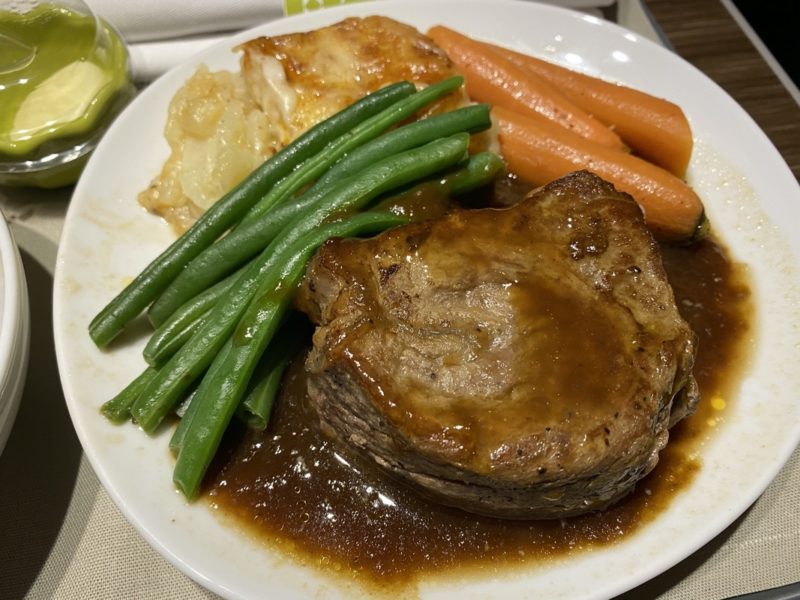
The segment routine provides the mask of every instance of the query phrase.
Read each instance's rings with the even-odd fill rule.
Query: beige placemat
[[[29,373],[15,424],[0,461],[0,599],[32,598],[97,599],[126,598],[217,598],[182,574],[151,548],[113,504],[84,456],[69,417],[58,375],[52,332],[52,275],[56,258],[56,252],[70,191],[7,190],[0,189],[0,204],[21,251],[29,291],[31,319],[31,341]]]

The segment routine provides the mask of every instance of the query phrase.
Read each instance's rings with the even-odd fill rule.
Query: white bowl
[[[0,212],[0,454],[4,448],[15,419],[26,376],[29,350],[29,312],[27,286],[19,252],[3,215]]]

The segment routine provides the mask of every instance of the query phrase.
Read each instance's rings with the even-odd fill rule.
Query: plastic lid
[[[0,103],[5,108],[0,114],[0,163],[31,161],[56,154],[84,144],[106,125],[121,94],[130,97],[132,88],[129,82],[128,57],[124,43],[113,29],[95,16],[81,0],[71,0],[63,2],[11,2],[0,7]],[[9,171],[0,165],[0,171]]]

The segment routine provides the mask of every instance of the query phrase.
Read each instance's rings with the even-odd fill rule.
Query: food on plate
[[[170,103],[164,134],[172,152],[159,173],[138,197],[142,206],[164,218],[177,234],[183,233],[216,201],[280,148],[280,138],[273,125],[271,116],[263,111],[249,92],[240,74],[225,71],[211,72],[202,65],[197,71],[178,91]]]
[[[561,127],[500,107],[491,110],[494,121],[499,130],[500,149],[511,170],[533,184],[542,185],[577,169],[585,168],[611,182],[620,190],[632,195],[643,209],[648,226],[661,241],[686,242],[705,236],[708,227],[702,202],[695,192],[682,180],[663,169],[631,154],[613,150],[580,137]]]
[[[268,194],[271,202],[277,201],[275,192],[285,192],[288,184],[302,184],[305,176],[314,175],[316,167],[335,160],[336,154],[329,152],[329,144],[333,144],[340,156],[361,143],[378,135],[385,129],[408,117],[429,99],[434,99],[444,95],[460,84],[460,79],[452,78],[415,95],[405,103],[400,101],[414,93],[414,87],[406,81],[389,85],[365,97],[308,130],[264,163],[249,176],[214,204],[208,211],[142,272],[94,318],[89,327],[92,338],[98,346],[105,346],[164,290],[183,267],[237,223],[258,203],[261,207],[265,206]],[[306,161],[314,161],[313,168],[296,169]],[[352,132],[357,128],[358,134]]]
[[[310,397],[324,427],[349,447],[438,500],[470,511],[513,518],[556,518],[602,509],[631,492],[637,481],[655,466],[671,425],[693,410],[698,390],[691,374],[695,356],[695,335],[678,312],[658,248],[634,200],[592,174],[579,171],[545,186],[509,209],[456,210],[441,218],[396,228],[370,240],[335,240],[324,245],[312,260],[297,302],[318,326],[307,363]]]
[[[411,123],[386,135],[392,143],[374,139],[389,127],[411,117],[461,87],[462,78],[453,77],[408,94],[376,113],[373,97],[383,98],[381,90],[316,126],[329,132],[321,138],[313,129],[271,159],[244,182],[242,189],[252,191],[279,168],[286,169],[285,176],[260,194],[245,193],[236,188],[228,197],[238,198],[233,210],[221,209],[225,198],[208,212],[161,257],[157,259],[93,320],[90,331],[98,344],[111,339],[144,302],[166,287],[165,273],[191,252],[198,254],[204,249],[191,237],[194,230],[203,232],[202,244],[216,246],[212,233],[222,218],[245,225],[298,194],[316,198],[293,216],[271,238],[261,240],[260,251],[232,280],[218,282],[223,290],[199,310],[197,318],[184,321],[191,332],[167,352],[157,354],[163,362],[148,368],[102,410],[112,421],[124,420],[126,414],[148,433],[154,432],[164,420],[189,395],[190,401],[171,445],[178,455],[173,480],[186,497],[195,498],[205,473],[235,412],[244,398],[258,363],[283,321],[309,256],[327,237],[372,232],[406,222],[408,217],[380,211],[354,215],[371,201],[432,177],[455,178],[446,192],[483,183],[499,171],[491,166],[500,160],[468,159],[470,132],[488,128],[488,107],[475,107],[428,118],[426,125]],[[372,115],[358,122],[311,156],[308,146],[330,136],[330,130],[349,120],[348,114],[364,106],[371,107]],[[385,156],[380,160],[374,152],[359,160],[358,147],[381,149]],[[301,153],[306,159],[299,162],[284,157]],[[197,298],[187,297],[194,311]],[[255,415],[264,421],[269,415]],[[189,389],[198,380],[195,392]]]
[[[171,102],[165,134],[172,151],[160,174],[138,198],[144,206],[162,216],[180,233],[190,226],[212,203],[235,185],[264,160],[312,126],[371,92],[392,82],[407,80],[421,87],[457,74],[453,64],[438,47],[412,27],[384,17],[374,16],[363,18],[349,18],[333,25],[308,32],[258,38],[242,45],[241,73],[199,71],[179,91]],[[429,107],[431,112],[446,111],[464,103],[464,92],[460,91]]]
[[[693,142],[691,129],[687,119],[680,107],[671,102],[623,85],[602,80],[526,54],[477,40],[469,40],[470,44],[490,55],[498,55],[527,71],[529,77],[546,81],[570,101],[611,128],[639,155],[647,160],[668,170],[678,177],[684,177],[691,155]],[[461,39],[467,37],[442,26],[436,26],[427,33],[440,44],[443,39]]]
[[[102,409],[111,420],[126,421],[124,438],[156,432],[156,452],[173,472],[180,499],[198,500],[265,543],[280,559],[369,591],[412,593],[420,579],[503,574],[506,569],[548,568],[555,558],[571,562],[575,553],[606,549],[667,515],[677,497],[699,483],[705,453],[701,447],[722,415],[704,401],[694,417],[669,426],[692,410],[697,393],[692,376],[706,398],[730,396],[738,382],[737,364],[725,352],[731,321],[718,307],[739,302],[736,286],[697,264],[698,247],[729,260],[712,238],[691,245],[661,246],[665,256],[675,255],[668,279],[685,277],[693,287],[671,299],[662,273],[652,285],[625,292],[624,280],[656,272],[626,268],[658,253],[628,197],[583,173],[523,200],[533,186],[515,171],[466,198],[454,200],[462,179],[478,174],[483,184],[499,171],[499,155],[471,154],[437,175],[382,193],[366,206],[367,213],[331,214],[333,227],[354,227],[336,218],[379,219],[391,230],[374,240],[325,241],[296,299],[304,308],[332,290],[319,276],[326,259],[355,266],[340,279],[372,276],[381,294],[364,294],[364,305],[336,301],[323,308],[356,319],[376,304],[377,322],[342,330],[343,351],[326,365],[320,358],[331,345],[331,323],[320,323],[308,373],[306,367],[311,325],[289,300],[310,249],[335,232],[324,218],[303,237],[285,237],[286,227],[307,220],[318,201],[332,200],[330,187],[396,152],[409,152],[406,136],[468,114],[478,125],[460,125],[469,134],[489,125],[488,105],[460,107],[456,109],[415,120],[408,114],[356,148],[342,141],[361,131],[364,114],[325,139],[314,133],[290,143],[249,180],[200,217],[199,226],[167,253],[170,265],[152,267],[121,310],[109,311],[114,328],[98,325],[93,332],[104,346],[132,316],[144,310],[157,328],[145,347],[142,375]],[[369,409],[357,416],[380,425],[360,436],[356,419],[334,423],[331,408],[352,409],[364,384],[329,392],[325,387],[347,358],[348,343],[385,327],[396,316],[400,334],[375,347],[381,368],[400,374],[397,380],[375,379],[389,400],[400,390],[399,408],[424,395],[431,400],[407,419],[428,428],[404,445],[401,428],[385,431]],[[600,234],[575,240],[575,258],[556,260],[540,249],[568,232],[573,209],[599,205],[626,215],[612,223],[614,243],[625,237],[625,259],[603,263],[599,269],[611,279],[594,288],[578,269],[609,256]],[[629,402],[606,431],[590,409],[544,425],[554,408],[627,386],[648,387],[641,417]],[[437,245],[436,256],[424,264],[440,285],[402,284],[404,269],[421,271],[423,255],[408,252],[398,268],[366,273],[388,256],[343,255],[343,249],[364,247],[389,253],[388,241],[418,230],[420,248]],[[525,441],[525,405],[503,420],[500,404],[525,404],[523,384],[543,373],[544,388],[567,387],[574,395],[551,394]],[[428,352],[409,369],[407,357],[431,348],[414,319],[427,316],[441,346],[451,342],[452,351],[441,357]],[[702,358],[690,372],[689,330],[677,317],[676,305],[700,334]],[[108,350],[125,354],[143,344],[141,322]],[[617,349],[626,336],[650,333],[643,358]],[[240,284],[254,257],[268,248],[279,251],[261,265],[259,281]],[[479,385],[500,387],[506,374],[518,384],[506,398],[473,392]],[[663,345],[664,370],[653,369],[659,339],[672,326],[676,334]],[[649,323],[640,316],[664,300],[668,318]],[[644,368],[619,368],[619,378],[600,379],[597,372],[618,368],[615,356]],[[398,86],[387,105],[414,97],[411,83]],[[413,147],[458,134],[454,128],[424,140],[414,137]],[[481,214],[497,227],[451,227],[460,218],[480,226]],[[375,455],[391,467],[377,469],[363,440],[374,443]],[[474,412],[458,409],[450,421],[447,408],[465,399]],[[438,394],[447,378],[464,396]],[[531,217],[519,230],[508,226],[514,215]],[[546,203],[544,197],[555,189],[573,191]],[[614,292],[642,310],[626,312]],[[544,306],[543,317],[530,327],[531,311]],[[356,355],[366,372],[374,355]],[[526,275],[547,272],[542,286]],[[536,440],[553,443],[537,455]],[[467,327],[469,319],[480,321],[481,332]],[[486,206],[514,205],[503,211],[483,210]],[[608,223],[592,216],[592,228]],[[163,451],[167,441],[177,463]],[[557,325],[564,336],[547,335]],[[169,481],[154,482],[162,492]]]
[[[112,422],[132,420],[150,434],[174,413],[181,418],[169,444],[176,456],[174,483],[193,500],[235,414],[251,426],[267,427],[295,327],[287,319],[308,259],[322,244],[297,301],[319,326],[308,363],[310,396],[324,427],[386,470],[440,501],[474,512],[513,518],[555,518],[604,509],[624,496],[655,466],[671,425],[693,410],[699,396],[692,374],[696,337],[679,315],[653,237],[684,242],[695,237],[704,213],[699,199],[678,177],[623,150],[619,137],[512,59],[441,27],[431,30],[472,80],[473,99],[497,100],[496,107],[469,103],[452,61],[435,43],[412,28],[381,17],[348,20],[315,31],[253,40],[242,45],[242,74],[197,72],[171,103],[167,132],[173,150],[160,177],[141,199],[186,231],[98,314],[89,327],[96,345],[105,346],[145,309],[156,330],[143,351],[148,368],[101,409]],[[492,182],[505,166],[529,187],[545,184],[511,209],[452,209],[452,198]],[[476,152],[475,137],[491,127],[506,161],[491,152]],[[471,64],[461,58],[470,56],[495,73],[476,88]],[[390,230],[374,240],[324,241],[331,236],[351,236]],[[407,199],[415,194],[433,204],[424,210],[412,209]],[[201,164],[214,182],[212,186],[194,178]],[[519,96],[535,91],[541,95],[528,106]],[[553,121],[538,116],[544,101]],[[512,79],[526,82],[508,91]],[[187,198],[194,185],[201,196]]]
[[[440,46],[455,63],[466,80],[466,89],[471,98],[477,101],[518,111],[534,118],[546,119],[598,144],[621,151],[625,147],[616,133],[572,102],[550,83],[537,75],[528,73],[526,69],[490,48],[452,30],[444,27],[432,27],[427,34]]]
[[[286,194],[291,179],[279,184],[252,209],[241,226],[195,258],[161,294],[148,311],[151,320],[159,325],[189,298],[217,281],[262,249],[268,241],[300,213],[305,211],[329,191],[330,185],[338,179],[351,175],[377,161],[436,139],[464,131],[472,133],[487,129],[491,123],[486,105],[473,105],[426,118],[393,130],[347,153],[316,181],[312,188],[290,202],[277,201],[280,206],[275,210],[269,211],[260,208],[277,193]],[[354,134],[346,145],[337,150],[329,148],[323,158],[326,165],[334,162],[359,136]],[[299,179],[301,172],[292,175],[301,183],[306,179]]]
[[[587,169],[614,183],[619,189],[632,195],[644,209],[648,225],[660,239],[668,241],[689,241],[706,235],[708,227],[701,200],[682,179],[692,152],[692,133],[682,109],[672,103],[629,88],[600,80],[526,55],[472,39],[446,27],[436,26],[429,30],[429,35],[440,44],[463,72],[471,98],[492,105],[499,130],[501,150],[512,171],[534,185],[541,185],[577,169]],[[598,133],[618,133],[638,156],[632,156],[623,150],[619,137],[614,144]],[[581,123],[596,126],[592,131]]]

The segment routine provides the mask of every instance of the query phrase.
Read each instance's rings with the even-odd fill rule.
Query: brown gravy
[[[304,563],[335,570],[383,590],[405,586],[421,576],[455,569],[481,572],[543,560],[619,540],[657,516],[703,467],[696,450],[724,417],[724,408],[737,386],[746,351],[745,343],[753,312],[744,268],[732,262],[723,246],[711,238],[690,248],[664,248],[664,262],[676,292],[679,309],[699,335],[699,353],[695,371],[704,397],[694,416],[675,427],[657,468],[638,485],[635,493],[618,505],[602,513],[551,522],[497,520],[477,516],[429,502],[370,468],[353,460],[319,433],[306,399],[302,367],[299,361],[290,370],[267,432],[239,432],[231,436],[229,448],[206,482],[210,502],[260,537]]]

